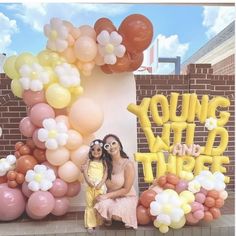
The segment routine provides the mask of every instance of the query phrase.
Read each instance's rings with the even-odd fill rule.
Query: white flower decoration
[[[2,128],[0,126],[0,138],[2,135]]]
[[[55,71],[59,79],[61,85],[62,85],[67,88],[72,87],[74,87],[80,85],[80,74],[77,68],[73,67],[69,64],[68,63],[64,63],[59,65],[55,68]]]
[[[200,191],[201,187],[201,184],[196,180],[192,180],[194,181],[190,181],[188,184],[188,190],[192,192],[192,193],[196,193]]]
[[[115,64],[117,60],[117,57],[123,57],[125,53],[126,49],[124,45],[121,44],[122,40],[122,36],[120,35],[115,31],[114,31],[109,34],[109,32],[105,30],[103,30],[97,37],[98,44],[98,48],[100,55],[104,58],[104,62],[107,64]]]
[[[224,182],[224,175],[220,172],[211,173],[210,171],[205,170],[200,173],[200,174],[196,176],[194,180],[200,183],[201,186],[205,189],[209,191],[210,190],[215,190],[220,191],[224,190],[226,186]]]
[[[184,215],[184,210],[182,209],[183,203],[182,199],[179,196],[176,192],[170,189],[168,189],[160,193],[155,197],[155,201],[151,202],[150,207],[150,211],[151,215],[156,216],[157,216],[156,220],[158,221],[160,226],[163,225],[169,226],[172,224],[171,223],[180,221],[181,219]]]
[[[48,169],[45,165],[36,165],[34,168],[34,170],[28,170],[25,177],[25,181],[28,182],[28,188],[32,191],[40,191],[38,190],[46,191],[50,189],[53,185],[53,181],[55,181],[56,177],[54,172],[52,169]]]
[[[62,52],[68,47],[68,43],[67,39],[69,35],[68,29],[67,29],[62,20],[61,20],[57,18],[53,18],[50,20],[50,24],[46,24],[44,27],[44,33],[48,38],[47,44],[47,48],[53,50],[53,51]]]
[[[25,64],[21,66],[19,71],[20,75],[21,76],[19,80],[23,88],[23,89],[27,90],[30,89],[33,91],[39,91],[43,90],[43,85],[48,83],[50,79],[49,77],[49,73],[39,64],[38,63],[34,63],[31,65]]]
[[[38,137],[41,142],[45,142],[45,145],[47,149],[53,150],[57,149],[59,146],[63,146],[66,145],[68,137],[67,130],[68,132],[68,129],[66,125],[62,122],[56,122],[54,119],[51,118],[43,120],[43,126],[44,128],[39,129],[38,133]]]
[[[16,157],[13,155],[9,155],[5,158],[0,159],[0,176],[4,176],[9,170],[13,169],[14,165],[16,162]]]
[[[217,119],[212,117],[211,117],[207,119],[206,118],[205,126],[208,130],[212,130],[216,128],[217,126]]]

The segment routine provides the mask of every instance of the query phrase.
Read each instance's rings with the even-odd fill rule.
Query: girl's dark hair
[[[93,160],[94,158],[92,155],[92,149],[94,145],[99,144],[102,150],[102,155],[100,159],[100,160],[104,161],[105,159],[105,153],[104,144],[102,140],[100,139],[97,139],[93,140],[90,144],[90,148],[89,153],[88,155],[90,160]]]
[[[127,159],[129,158],[127,154],[123,151],[123,146],[120,140],[117,135],[111,134],[106,135],[103,139],[103,143],[106,144],[106,140],[110,137],[114,138],[119,144],[120,148],[120,154],[122,158],[127,158]],[[104,149],[105,156],[105,160],[107,165],[108,171],[108,179],[111,179],[112,170],[113,170],[112,162],[112,158],[110,154],[105,150]]]

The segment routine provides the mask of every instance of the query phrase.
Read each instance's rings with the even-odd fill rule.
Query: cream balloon
[[[47,149],[46,152],[46,158],[49,163],[55,166],[60,166],[67,162],[68,161],[70,157],[70,153],[68,149],[64,147],[59,147],[59,148],[55,150],[51,150]]]
[[[16,97],[22,98],[23,94],[23,89],[18,79],[13,79],[11,82],[11,90]]]
[[[70,125],[68,116],[64,115],[59,115],[54,119],[58,122],[61,122],[65,124],[66,125],[68,129],[70,129]]]
[[[92,100],[88,98],[82,97],[81,96],[78,100],[73,103],[69,112],[69,120],[72,127],[80,133],[84,135],[87,135],[93,133],[98,130],[101,126],[103,122],[104,116],[103,117],[103,112],[99,105],[98,105]]]
[[[68,183],[71,183],[77,180],[79,175],[79,170],[77,166],[71,161],[67,161],[67,162],[58,168],[58,174],[61,179]]]
[[[11,79],[18,79],[19,77],[19,75],[15,68],[15,62],[17,58],[17,56],[11,56],[7,58],[3,66],[3,69],[7,76]]]
[[[68,137],[67,142],[65,146],[65,147],[69,149],[70,150],[75,150],[75,149],[80,147],[81,146],[83,142],[83,138],[82,138],[81,134],[76,131],[72,129],[71,129],[67,131]]]
[[[19,72],[20,69],[22,65],[27,64],[31,65],[31,64],[35,63],[39,63],[38,62],[37,58],[30,53],[24,52],[26,53],[21,53],[17,58],[15,62],[15,67],[18,72]]]
[[[71,152],[70,158],[77,167],[80,168],[81,166],[81,165],[85,164],[88,159],[89,148],[90,150],[89,146],[85,145],[82,145],[82,146],[75,150]]]

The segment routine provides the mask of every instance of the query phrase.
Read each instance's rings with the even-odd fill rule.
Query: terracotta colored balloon
[[[70,129],[70,125],[68,116],[64,115],[58,115],[58,117],[57,115],[55,119],[57,122],[61,122],[65,124],[66,125],[68,129]]]
[[[193,225],[199,222],[199,220],[195,218],[191,212],[186,215],[186,219],[188,224]]]
[[[55,204],[54,208],[51,213],[56,216],[61,216],[67,213],[69,209],[70,204],[69,200],[65,197],[61,198],[55,198]]]
[[[221,215],[221,213],[219,209],[215,207],[211,207],[213,208],[210,208],[210,211],[213,216],[214,219],[216,219],[220,217]]]
[[[173,189],[174,190],[175,189],[175,185],[168,183],[166,183],[163,187],[163,189]]]
[[[106,74],[112,74],[113,73],[110,67],[110,65],[106,64],[104,65],[103,65],[100,67],[102,71]]]
[[[207,196],[211,197],[215,199],[219,198],[219,192],[215,190],[210,190],[209,192],[208,190]]]
[[[40,164],[44,162],[45,160],[46,162],[46,157],[45,150],[37,148],[35,150],[34,148],[33,155],[38,162]]]
[[[204,220],[208,222],[213,220],[214,219],[212,213],[208,211],[205,211],[204,214]]]
[[[105,30],[109,32],[110,34],[112,31],[116,31],[116,27],[115,27],[110,19],[106,18],[102,18],[98,19],[95,23],[94,28],[97,34],[98,35],[101,31]]]
[[[36,146],[37,147],[41,149],[46,149],[45,144],[45,143],[40,141],[38,138],[38,130],[40,129],[36,129],[33,134],[33,138],[32,136],[34,143]]]
[[[26,182],[25,181],[22,185],[21,190],[22,188],[22,192],[27,198],[31,197],[29,196],[34,192],[32,191],[28,188],[28,183]]]
[[[78,195],[81,189],[81,185],[80,182],[76,181],[75,182],[69,183],[68,184],[68,189],[66,195],[68,197],[74,197]]]
[[[34,168],[34,167],[37,163],[36,159],[33,156],[29,155],[24,155],[22,156],[17,160],[16,165],[16,171],[21,173],[25,175],[27,171]]]
[[[14,156],[18,159],[21,155],[19,151],[15,151],[14,154]]]
[[[136,212],[137,216],[137,220],[139,225],[146,225],[150,223],[151,221],[150,217],[148,213],[148,209],[141,205],[140,204],[137,208]]]
[[[21,134],[27,137],[32,137],[33,135],[34,130],[35,132],[36,126],[31,122],[29,117],[24,117],[20,122],[19,127]]]
[[[23,95],[23,99],[26,105],[28,106],[32,106],[38,103],[44,103],[45,101],[45,95],[44,90],[33,92],[35,91],[29,90],[24,90]]]
[[[5,184],[0,184],[0,201],[1,205],[0,210],[0,221],[9,221],[17,219],[23,213],[25,209],[25,200],[23,195],[20,189],[16,188],[10,188]]]
[[[162,176],[158,178],[158,183],[160,187],[163,187],[166,183],[167,181],[166,176]]]
[[[212,207],[215,206],[215,199],[211,197],[206,197],[204,204],[208,207]]]
[[[85,164],[88,159],[89,148],[90,147],[86,145],[82,145],[82,146],[75,150],[71,152],[71,159],[75,165],[76,164],[80,169],[81,165]]]
[[[12,170],[13,171],[9,171],[7,174],[7,179],[10,180],[15,180],[17,175],[17,172],[16,172]]]
[[[54,107],[55,116],[66,115],[67,115],[67,108],[59,109],[55,109]]]
[[[79,174],[79,170],[77,166],[71,161],[67,161],[67,162],[58,168],[58,174],[61,179],[68,183],[69,183],[73,182],[77,180]]]
[[[150,189],[148,190],[147,190],[143,192],[142,193],[140,196],[140,201],[142,205],[146,208],[150,207],[150,203],[155,200],[156,192],[151,189]]]
[[[17,152],[20,148],[20,147],[24,145],[24,143],[22,142],[17,142],[15,145],[15,149]]]
[[[6,183],[7,182],[7,178],[6,175],[4,176],[0,176],[0,184]]]
[[[168,174],[167,175],[167,182],[174,185],[178,184],[179,180],[179,178],[175,175],[170,173]]]
[[[26,144],[32,151],[35,147],[35,145],[32,139],[28,139],[26,140]]]
[[[117,73],[124,72],[128,71],[130,63],[129,57],[128,57],[127,53],[121,58],[117,58],[117,62],[113,65],[109,65],[109,69],[110,68],[112,72]]]
[[[53,109],[48,104],[44,103],[38,103],[33,106],[30,111],[30,119],[31,121],[35,126],[42,127],[42,123],[44,119],[49,118],[53,118],[55,117],[55,113]]]
[[[123,38],[123,43],[128,51],[134,53],[139,53],[145,50],[150,44],[152,40],[153,34],[153,28],[152,24],[149,19],[148,20],[145,16],[138,14],[132,14],[134,15],[130,15],[123,20],[120,26],[118,31],[119,33]]]
[[[82,97],[83,98],[80,97],[71,107],[69,114],[69,120],[72,127],[80,133],[83,134],[87,135],[96,131],[100,128],[103,122],[104,117],[103,112],[100,106],[92,100],[88,98]]]
[[[8,183],[8,187],[12,188],[16,188],[18,185],[16,181],[14,180],[8,180],[7,185]]]
[[[46,158],[49,163],[55,166],[60,166],[62,165],[68,161],[70,157],[70,153],[68,149],[64,147],[60,147],[55,150],[51,150],[47,149],[46,152]]]
[[[50,192],[44,191],[39,191],[35,192],[29,197],[28,202],[28,207],[30,211],[31,212],[36,216],[43,217],[49,214],[53,209],[55,204],[55,200],[53,196]]]
[[[69,149],[70,150],[74,150],[78,148],[82,145],[83,141],[83,136],[82,138],[81,134],[76,131],[72,129],[71,129],[67,131],[68,137],[67,142],[65,146],[65,147]]]
[[[24,175],[20,173],[17,173],[16,178],[16,180],[17,184],[21,185],[21,183],[22,185],[25,179]]]
[[[68,188],[68,184],[62,180],[58,178],[53,182],[53,185],[51,189],[48,191],[55,197],[61,197],[65,196],[66,192],[67,194]]]
[[[22,155],[27,155],[31,153],[31,149],[29,147],[29,145],[28,147],[25,143],[25,145],[21,146],[19,150],[19,153]]]
[[[138,54],[132,53],[128,53],[129,55],[129,61],[130,59],[129,68],[128,67],[127,71],[134,71],[138,69],[142,64],[144,58],[144,54],[142,53],[136,53]]]
[[[215,205],[217,208],[221,208],[224,204],[224,200],[222,198],[218,198],[217,200],[216,198]]]

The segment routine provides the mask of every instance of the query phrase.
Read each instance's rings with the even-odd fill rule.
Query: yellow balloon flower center
[[[56,130],[50,130],[48,134],[48,137],[51,138],[56,138],[57,134],[58,134]]]
[[[50,39],[54,40],[57,39],[58,35],[57,31],[53,30],[50,32]]]
[[[40,183],[43,177],[42,174],[37,174],[34,176],[34,180],[39,183]]]
[[[36,78],[37,80],[37,74],[34,70],[32,73],[31,71],[31,79],[35,80]]]
[[[6,161],[3,157],[3,159],[0,159],[0,163],[4,163]]]
[[[166,214],[170,214],[172,211],[172,206],[169,204],[165,204],[163,207],[163,212]]]
[[[114,50],[114,46],[113,45],[109,43],[109,44],[106,45],[105,50],[106,52],[111,54],[111,52],[112,54]]]

